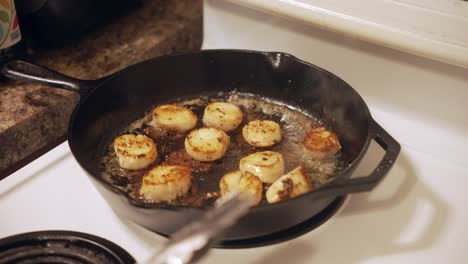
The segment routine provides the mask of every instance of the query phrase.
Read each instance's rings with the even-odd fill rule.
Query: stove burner
[[[270,245],[287,241],[296,238],[309,232],[318,227],[324,223],[334,215],[342,206],[346,200],[346,196],[342,196],[337,198],[328,206],[320,212],[309,219],[297,225],[284,230],[279,231],[268,235],[248,239],[220,241],[215,243],[213,247],[218,248],[227,248],[236,249],[258,247]]]
[[[66,231],[40,231],[11,236],[0,240],[0,264],[23,264],[50,263],[85,264],[114,263],[135,263],[135,259],[119,246],[105,239],[88,234],[78,232]]]
[[[215,242],[213,246],[215,248],[224,248],[237,249],[257,247],[265,246],[283,242],[296,238],[309,232],[323,224],[335,214],[342,206],[348,196],[342,196],[335,199],[333,202],[320,212],[309,219],[295,226],[267,235],[254,238],[235,240],[223,240]],[[158,232],[158,234],[167,238],[169,236]]]

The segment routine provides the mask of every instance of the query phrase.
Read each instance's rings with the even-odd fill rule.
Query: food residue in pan
[[[114,142],[109,143],[100,163],[103,180],[128,193],[131,198],[150,204],[155,203],[167,206],[185,206],[198,207],[211,206],[214,201],[229,189],[236,189],[256,196],[253,206],[264,203],[273,203],[292,198],[317,188],[330,181],[342,166],[339,151],[341,147],[338,137],[318,120],[311,115],[280,102],[260,96],[233,91],[227,94],[219,94],[215,96],[204,96],[162,105],[157,105],[121,132]]]

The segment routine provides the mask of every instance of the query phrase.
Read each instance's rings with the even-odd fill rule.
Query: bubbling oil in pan
[[[284,160],[286,173],[299,165],[303,165],[311,179],[314,189],[332,180],[337,171],[343,166],[340,161],[340,151],[335,155],[325,159],[319,160],[307,157],[303,153],[302,141],[305,132],[312,128],[324,125],[311,115],[290,107],[278,101],[256,95],[234,91],[230,93],[213,96],[204,96],[180,101],[168,102],[189,108],[199,117],[197,128],[203,127],[202,119],[205,106],[209,103],[215,101],[225,101],[239,106],[244,114],[244,119],[241,125],[235,130],[228,133],[231,138],[231,142],[225,156],[219,160],[211,162],[201,162],[191,159],[186,153],[184,147],[185,134],[162,131],[147,125],[151,120],[151,111],[128,126],[121,134],[143,134],[152,138],[156,143],[158,150],[158,159],[146,169],[134,171],[123,169],[119,166],[112,142],[108,146],[100,163],[101,169],[101,175],[106,182],[126,192],[134,199],[146,202],[139,194],[142,177],[149,169],[158,164],[184,165],[192,168],[192,187],[188,194],[175,200],[161,204],[171,206],[189,206],[198,207],[211,206],[214,200],[219,197],[219,181],[224,174],[238,169],[240,159],[254,152],[270,150],[282,153]],[[256,148],[249,145],[242,137],[242,127],[248,122],[256,119],[271,120],[279,123],[282,130],[283,138],[281,142],[269,148]],[[264,183],[264,192],[270,186]],[[264,197],[261,203],[266,203]]]

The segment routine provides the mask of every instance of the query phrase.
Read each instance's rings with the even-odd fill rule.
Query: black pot
[[[381,181],[391,168],[400,150],[399,144],[373,120],[365,103],[355,90],[342,80],[329,72],[284,53],[228,50],[210,50],[186,54],[159,57],[129,67],[104,79],[89,81],[75,79],[20,61],[8,63],[3,69],[3,73],[10,78],[37,82],[81,93],[81,100],[74,112],[69,124],[68,139],[74,157],[86,172],[100,193],[116,212],[153,231],[167,235],[172,233],[202,213],[203,209],[191,208],[166,208],[146,205],[131,199],[123,192],[100,179],[99,162],[106,145],[112,141],[117,132],[139,117],[152,106],[175,98],[223,91],[227,92],[235,88],[242,92],[248,92],[277,99],[315,114],[337,133],[342,144],[342,160],[349,165],[329,183],[304,195],[277,204],[256,206],[221,238],[226,241],[253,238],[286,229],[310,218],[322,210],[339,196],[355,192],[370,191]],[[369,176],[350,179],[351,175],[364,155],[373,138],[386,152],[382,160]]]
[[[15,0],[17,10],[22,34],[27,41],[29,46],[36,48],[58,48],[74,42],[84,34],[105,23],[121,16],[138,7],[142,6],[142,0],[69,0]]]

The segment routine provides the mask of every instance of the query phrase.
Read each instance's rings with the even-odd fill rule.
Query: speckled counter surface
[[[181,52],[200,49],[202,41],[202,0],[146,0],[143,7],[133,11],[127,15],[95,30],[78,42],[59,50],[45,52],[35,55],[32,61],[39,64],[74,77],[86,79],[93,79],[102,77],[140,61],[153,57],[174,52]],[[23,160],[33,153],[58,140],[66,135],[66,129],[71,112],[79,99],[77,95],[67,91],[50,88],[41,85],[1,81],[0,86],[0,177],[19,161]]]

